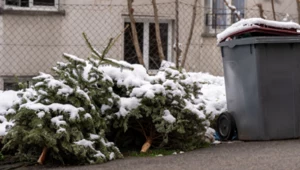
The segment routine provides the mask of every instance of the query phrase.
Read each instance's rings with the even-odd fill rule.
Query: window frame
[[[234,22],[233,14],[232,13],[230,9],[225,5],[225,13],[226,17],[224,26],[226,26],[226,28],[218,28],[221,25],[216,24],[215,26],[216,28],[213,28],[213,18],[216,16],[214,15],[219,13],[215,13],[214,10],[213,0],[206,0],[206,4],[208,9],[209,9],[206,13],[206,29],[209,34],[217,34],[221,32]],[[230,3],[232,4],[234,0],[229,0],[229,4]]]
[[[28,0],[29,2],[29,7],[25,7],[10,5],[6,5],[6,0],[4,0],[4,9],[20,10],[25,11],[58,11],[59,7],[59,1],[61,0],[54,0],[54,6],[48,6],[44,5],[46,6],[40,5],[34,5],[34,0]]]
[[[159,70],[153,69],[149,69],[149,46],[150,48],[149,40],[150,36],[149,27],[150,23],[155,23],[154,20],[154,18],[135,18],[136,23],[142,23],[144,24],[143,29],[143,49],[142,53],[143,55],[143,59],[145,66],[148,71],[149,74],[154,74]],[[168,43],[167,48],[168,46],[167,53],[167,59],[168,61],[172,61],[172,52],[173,34],[173,20],[171,19],[159,19],[159,24],[164,23],[168,24]],[[129,22],[130,22],[130,19],[126,17],[125,19],[124,17],[124,23]],[[123,50],[123,60],[124,58],[124,54],[125,52]],[[124,38],[123,40],[123,44],[125,42]]]
[[[25,83],[27,88],[28,88],[33,85],[32,76],[22,76],[18,77],[17,81],[16,78],[17,77],[8,76],[4,76],[6,77],[1,77],[2,81],[0,81],[0,83],[2,83],[2,89],[3,91],[8,90],[20,90],[20,88],[18,86],[19,83]],[[1,88],[1,85],[0,86]]]
[[[224,29],[217,28],[213,28],[213,19],[215,15],[214,9],[213,0],[209,0],[209,10],[207,14],[208,15],[210,15],[208,21],[207,25],[208,29],[208,33],[210,34],[214,34],[222,32]],[[228,21],[230,21],[231,23],[230,15],[228,16],[226,15],[225,25],[227,25]],[[229,8],[227,6],[226,9],[226,14],[231,12]],[[232,1],[233,0],[229,0],[231,4]],[[215,26],[218,27],[217,23]]]

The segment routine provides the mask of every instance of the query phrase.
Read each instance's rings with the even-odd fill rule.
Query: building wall
[[[4,45],[0,47],[1,52],[0,63],[4,63],[0,69],[0,76],[32,76],[37,75],[40,71],[44,72],[51,73],[51,68],[58,61],[62,61],[62,52],[71,53],[83,57],[88,57],[90,53],[82,37],[82,32],[86,32],[90,40],[100,51],[104,48],[111,37],[116,37],[123,30],[124,24],[124,19],[128,17],[126,1],[120,0],[99,0],[95,1],[89,0],[61,0],[61,4],[60,8],[65,11],[65,15],[34,13],[24,13],[4,14],[0,16],[3,34],[2,39]],[[149,1],[143,0],[135,1],[134,12],[137,18],[153,18],[153,11],[151,3],[147,5],[139,5]],[[168,19],[174,21],[175,9],[174,4],[169,4],[170,0],[161,0],[158,7],[160,19]],[[123,59],[123,39],[120,38],[110,52],[110,57],[118,59]],[[183,16],[181,25],[185,26],[190,21]],[[182,8],[187,14],[190,19],[191,13],[190,8]],[[187,31],[183,31],[180,35],[181,40],[187,37]],[[195,36],[195,41],[199,41],[199,36]],[[168,43],[172,45],[174,41]]]
[[[290,16],[289,21],[292,20],[295,22],[298,22],[298,18],[297,1],[293,0],[274,0],[274,7],[276,14],[277,12],[276,19],[278,21],[282,21],[282,20],[288,13]],[[255,5],[259,3],[262,4],[263,9],[265,12],[266,17],[267,15],[267,19],[273,20],[272,9],[271,0],[257,0],[253,1],[251,0],[247,0],[246,3],[246,8],[250,9],[250,10],[246,16],[247,18],[260,16],[259,15],[258,7]]]
[[[200,50],[199,54],[201,63],[199,63],[201,69],[207,71],[212,74],[217,75],[223,75],[222,61],[221,56],[220,48],[216,46],[216,35],[207,33],[203,27],[202,37],[200,39]],[[275,4],[274,5],[276,16],[277,21],[283,21],[284,18],[286,18],[286,14],[288,14],[287,21],[291,21],[298,22],[298,14],[296,1],[292,0],[274,0]],[[273,15],[272,11],[271,0],[267,1],[268,0],[245,0],[245,18],[260,17],[259,9],[256,4],[262,4],[263,10],[264,10],[264,14],[268,19],[273,20]],[[205,6],[207,8],[202,12],[209,12],[209,6],[208,4],[209,0],[208,0],[205,5],[205,1],[200,1],[202,2],[201,6]],[[214,63],[213,65],[209,65],[206,63]],[[190,60],[191,63],[195,60]],[[203,17],[206,14],[202,14]],[[202,26],[206,27],[204,24]],[[201,20],[204,22],[204,19]]]
[[[82,32],[86,32],[93,45],[101,51],[107,44],[109,38],[118,36],[122,31],[124,26],[124,19],[128,18],[127,0],[60,0],[61,5],[60,7],[65,13],[17,13],[12,14],[6,13],[0,15],[0,44],[0,61],[1,65],[0,70],[0,80],[4,77],[15,77],[13,76],[26,77],[34,76],[41,72],[52,73],[51,69],[57,61],[63,61],[62,55],[64,52],[73,54],[83,58],[89,57],[90,53],[82,36]],[[215,35],[204,35],[205,31],[205,10],[203,7],[207,5],[202,0],[198,3],[196,22],[188,57],[185,67],[188,71],[199,72],[197,71],[208,72],[215,75],[223,75],[220,50],[216,43]],[[191,22],[193,0],[181,0],[179,11],[179,42],[183,44],[182,49],[185,49]],[[147,18],[153,19],[153,11],[151,1],[147,0],[134,0],[134,12],[136,18],[143,19]],[[175,5],[174,0],[157,0],[159,4],[158,9],[160,19],[175,20]],[[284,13],[288,11],[291,16],[297,14],[296,4],[292,0],[286,1],[282,0],[274,5],[276,12]],[[109,53],[108,57],[123,60],[123,37],[120,37]],[[258,8],[255,6],[254,1],[246,0],[246,18],[259,16]],[[270,2],[263,0],[256,0],[257,3],[261,2],[265,10],[271,11]],[[175,31],[174,33],[173,40],[168,44],[172,46],[174,43]],[[3,83],[0,82],[0,90],[3,89]],[[173,61],[175,61],[175,55],[173,51]],[[297,17],[293,19],[297,22]]]

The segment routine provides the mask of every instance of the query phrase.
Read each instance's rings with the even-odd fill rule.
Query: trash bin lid
[[[237,39],[229,41],[225,41],[218,44],[218,46],[223,47],[228,47],[232,48],[239,45],[259,44],[265,44],[286,43],[300,43],[300,36],[260,36],[258,37],[251,37],[239,39]]]
[[[292,22],[282,22],[266,20],[259,18],[252,18],[248,19],[244,19],[236,23],[229,27],[221,33],[217,35],[218,43],[222,42],[226,40],[230,40],[236,38],[242,38],[252,36],[285,36],[300,35],[300,33],[296,30],[300,30],[300,26],[296,23]]]

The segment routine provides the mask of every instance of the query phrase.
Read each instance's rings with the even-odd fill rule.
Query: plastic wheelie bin
[[[259,36],[257,37],[250,37],[230,40],[219,43],[221,50],[224,72],[228,112],[220,115],[217,124],[217,131],[222,139],[231,139],[235,132],[240,140],[268,140],[298,138],[300,135],[300,45],[300,36]]]

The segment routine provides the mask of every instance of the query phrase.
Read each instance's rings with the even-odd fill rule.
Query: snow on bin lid
[[[294,22],[281,22],[277,21],[267,20],[260,18],[252,18],[248,19],[243,19],[233,24],[222,32],[218,34],[217,35],[217,42],[218,44],[223,41],[234,36],[249,32],[255,32],[270,33],[276,35],[300,35],[298,31],[296,30],[300,30],[300,25]]]

